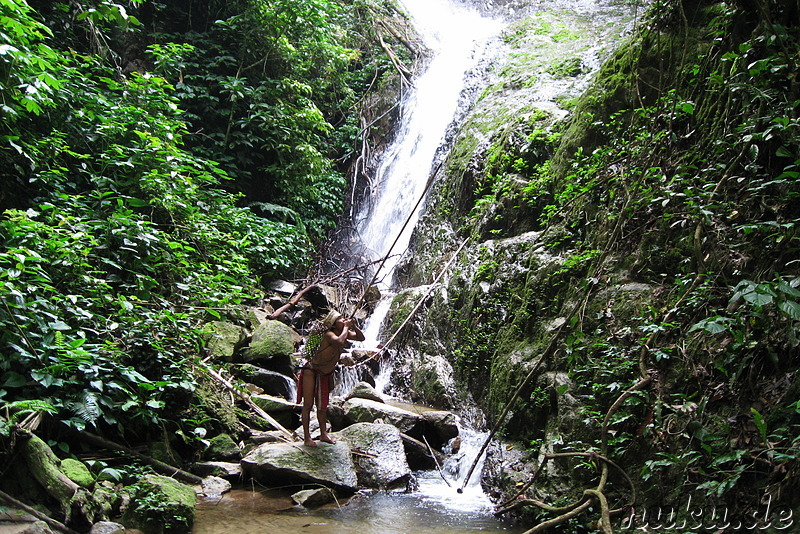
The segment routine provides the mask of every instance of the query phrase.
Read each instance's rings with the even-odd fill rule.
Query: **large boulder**
[[[140,530],[146,534],[181,533],[191,533],[193,524],[196,500],[196,494],[194,488],[169,477],[152,474],[147,474],[129,489],[131,499],[130,504],[123,515],[121,523],[127,527]]]
[[[396,427],[386,424],[358,423],[347,427],[336,435],[348,443],[353,453],[359,485],[363,487],[385,489],[407,486],[411,473],[406,457],[403,442],[399,431]]]
[[[244,473],[263,484],[270,486],[304,483],[319,484],[347,491],[354,491],[358,489],[358,480],[350,449],[346,441],[339,441],[334,445],[320,442],[317,447],[307,447],[299,443],[267,443],[260,445],[244,457],[241,462]]]
[[[299,335],[290,327],[279,321],[269,320],[257,327],[254,332],[249,346],[243,353],[243,359],[247,362],[262,361],[281,356],[291,356],[299,339]]]
[[[212,357],[226,361],[231,361],[239,349],[246,343],[247,337],[245,330],[240,326],[224,321],[212,321],[204,325],[204,338],[206,342],[206,347]]]
[[[422,419],[420,415],[388,404],[361,398],[351,398],[342,405],[347,419],[354,423],[365,422],[375,422],[379,420],[384,423],[390,423],[404,433],[410,433],[421,425]]]

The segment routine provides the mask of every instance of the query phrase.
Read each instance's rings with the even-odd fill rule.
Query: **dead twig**
[[[439,463],[434,453],[432,448],[426,438],[423,434],[423,439],[427,447],[430,452],[431,457],[432,457],[442,479],[444,480],[448,487],[452,487],[450,483],[445,476]]]

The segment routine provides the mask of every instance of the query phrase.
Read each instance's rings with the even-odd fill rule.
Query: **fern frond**
[[[90,392],[83,392],[83,396],[80,401],[72,401],[67,403],[66,406],[73,414],[89,424],[94,424],[102,414],[97,393]]]

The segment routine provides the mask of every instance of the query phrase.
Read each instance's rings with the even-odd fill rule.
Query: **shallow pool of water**
[[[377,492],[370,494],[360,494],[339,503],[315,509],[307,509],[293,504],[289,496],[290,491],[236,489],[215,500],[204,501],[198,504],[193,534],[280,534],[287,533],[332,534],[366,533],[397,534],[423,533],[442,534],[469,532],[495,532],[522,533],[524,529],[514,527],[494,517],[492,504],[479,488],[466,487],[463,494],[458,494],[455,487],[447,487],[436,472],[417,473],[419,489],[410,493],[395,493]]]

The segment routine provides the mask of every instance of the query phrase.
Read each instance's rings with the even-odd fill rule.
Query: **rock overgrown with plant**
[[[454,147],[415,242],[422,253],[408,260],[404,273],[413,284],[430,278],[464,237],[472,240],[418,325],[417,339],[405,351],[446,355],[455,377],[486,412],[491,426],[502,416],[499,436],[517,444],[513,450],[497,446],[485,482],[505,503],[502,513],[525,513],[542,530],[567,521],[594,522],[601,531],[623,524],[648,527],[647,512],[675,510],[679,522],[705,505],[727,510],[729,521],[768,528],[762,512],[768,501],[784,515],[796,511],[797,433],[800,417],[796,401],[800,310],[800,276],[797,238],[800,148],[798,141],[798,10],[794,5],[760,0],[752,3],[658,1],[651,5],[629,38],[606,60],[581,98],[555,98],[570,105],[568,118],[536,124],[520,96],[498,102],[519,106],[519,119],[490,121],[491,100],[478,101]],[[506,70],[495,74],[495,89],[518,95],[502,84]],[[525,28],[518,26],[512,42],[525,42]]]

